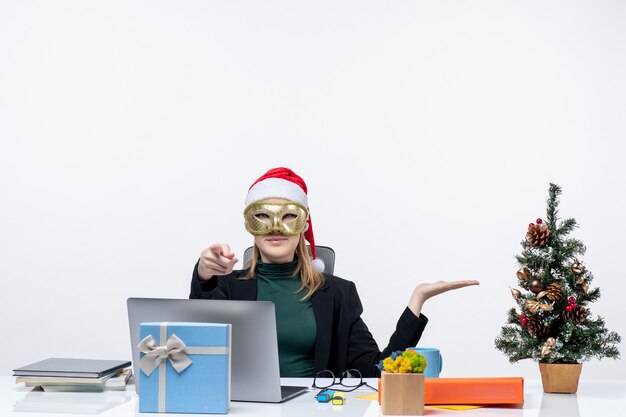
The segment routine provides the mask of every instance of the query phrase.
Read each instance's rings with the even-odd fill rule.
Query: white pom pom
[[[313,260],[312,261],[312,266],[315,271],[319,272],[323,272],[325,268],[324,262],[321,259],[317,258]]]

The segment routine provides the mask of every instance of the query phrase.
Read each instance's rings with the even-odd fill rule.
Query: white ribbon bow
[[[159,366],[164,359],[169,359],[174,369],[179,373],[183,371],[192,364],[192,360],[189,358],[187,349],[183,341],[173,334],[167,340],[165,346],[158,346],[152,335],[148,335],[142,340],[138,346],[139,350],[145,355],[140,359],[140,368],[148,377]]]

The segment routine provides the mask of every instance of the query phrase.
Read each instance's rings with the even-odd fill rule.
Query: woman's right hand
[[[226,275],[232,272],[234,266],[238,261],[234,253],[231,253],[229,245],[216,243],[211,245],[201,253],[198,265],[198,275],[203,280],[207,280],[216,275]]]

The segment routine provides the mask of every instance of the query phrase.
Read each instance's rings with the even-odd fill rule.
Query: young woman
[[[338,375],[349,369],[358,369],[364,377],[380,376],[376,364],[394,351],[416,346],[428,320],[421,312],[423,304],[427,299],[447,291],[477,284],[474,280],[420,284],[416,286],[387,346],[382,353],[361,317],[363,309],[354,283],[335,276],[323,273],[323,263],[316,258],[315,244],[308,204],[306,183],[289,168],[273,168],[255,181],[248,191],[244,213],[246,228],[254,237],[253,256],[244,270],[234,270],[237,259],[226,244],[215,243],[202,252],[193,272],[190,298],[249,300],[271,301],[275,303],[279,352],[280,374],[284,377],[311,377],[321,370],[329,370]],[[307,241],[310,245],[313,261],[308,256]]]

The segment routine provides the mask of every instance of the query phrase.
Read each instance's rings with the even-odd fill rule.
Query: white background
[[[561,215],[576,218],[581,227],[573,233],[589,247],[583,260],[603,294],[591,311],[606,318],[607,327],[626,337],[624,317],[626,207],[624,153],[626,97],[626,3],[619,1],[184,1],[1,1],[0,6],[0,331],[3,336],[0,374],[9,375],[12,369],[49,356],[131,358],[125,302],[129,296],[187,298],[192,268],[201,250],[213,242],[227,242],[239,256],[251,242],[241,217],[246,190],[257,177],[273,166],[289,166],[306,179],[317,243],[333,246],[337,253],[336,274],[356,282],[365,308],[364,318],[382,348],[417,282],[477,278],[482,285],[431,299],[423,311],[431,319],[420,345],[440,347],[444,355],[444,377],[518,375],[538,379],[537,364],[527,361],[513,365],[493,345],[513,301],[508,286],[517,286],[515,258],[529,222],[544,216],[549,181],[563,186]],[[624,361],[594,360],[585,365],[582,379],[625,379]]]

